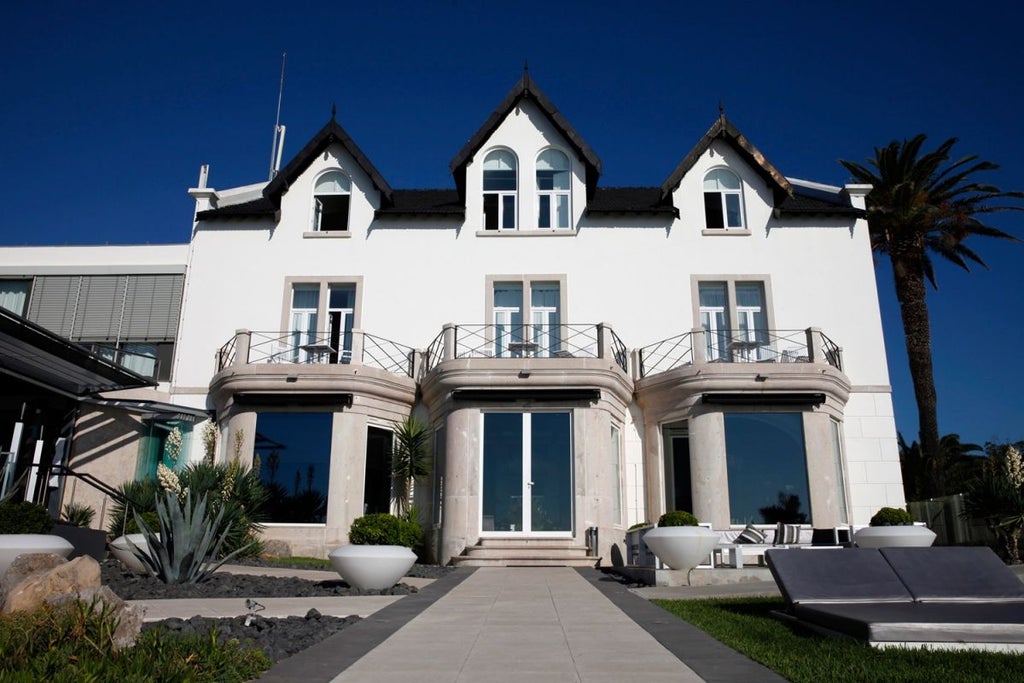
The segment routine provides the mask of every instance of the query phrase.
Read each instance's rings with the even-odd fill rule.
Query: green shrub
[[[63,514],[63,520],[68,524],[73,526],[85,528],[90,526],[95,516],[95,510],[88,505],[76,503],[69,503],[64,507]]]
[[[34,612],[20,612],[0,616],[0,681],[46,681],[56,683],[77,683],[84,681],[176,682],[181,681],[244,681],[256,678],[272,664],[260,650],[243,649],[236,641],[220,643],[214,631],[201,636],[180,636],[161,629],[147,630],[140,635],[134,647],[115,651],[112,639],[117,623],[110,610],[99,605],[78,602],[57,608],[48,606]]]
[[[257,467],[245,468],[236,463],[222,463],[212,464],[204,462],[190,464],[176,474],[182,490],[190,491],[195,499],[205,495],[213,515],[223,511],[218,532],[229,529],[222,551],[226,554],[238,552],[238,557],[256,556],[263,550],[259,538],[269,493],[262,482]],[[156,496],[162,489],[154,478],[123,483],[117,490],[132,503],[127,512],[124,504],[116,502],[112,509],[108,532],[113,536],[140,532],[133,520],[135,514],[140,514],[151,530],[156,528]]]
[[[24,502],[8,503],[0,504],[0,534],[48,534],[52,529],[54,521],[45,507],[32,503]]]
[[[890,526],[913,525],[914,519],[907,510],[901,508],[883,507],[870,519],[870,526]]]
[[[660,517],[658,527],[683,526],[698,526],[698,520],[694,515],[689,512],[676,510],[667,512]]]
[[[148,553],[136,546],[131,547],[133,553],[154,576],[166,583],[195,583],[205,579],[222,564],[237,555],[238,551],[224,555],[221,551],[230,529],[222,526],[223,508],[215,514],[208,510],[206,496],[201,496],[194,504],[190,490],[186,492],[184,501],[180,501],[173,491],[166,491],[157,498],[157,512],[159,525],[154,531],[143,522],[140,526],[149,549]]]
[[[649,521],[642,521],[632,525],[627,529],[630,531],[650,525]]]
[[[399,545],[414,549],[423,543],[423,531],[415,522],[400,519],[392,515],[384,513],[377,513],[359,517],[353,521],[349,534],[350,543],[357,545]]]

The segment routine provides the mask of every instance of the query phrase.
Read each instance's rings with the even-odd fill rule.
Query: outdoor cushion
[[[815,551],[800,549],[784,549],[772,548],[765,553],[768,566],[784,598],[789,604],[812,603],[894,602],[912,602],[913,598],[892,568],[876,549],[842,549],[831,551]]]
[[[734,543],[755,544],[762,544],[765,540],[765,534],[751,524],[748,524],[736,537]]]
[[[786,545],[799,543],[800,539],[800,534],[801,528],[799,524],[788,524],[780,522],[777,524],[774,541],[774,545]]]
[[[791,615],[803,622],[873,643],[953,643],[967,647],[972,643],[996,643],[1017,644],[1024,643],[1024,610],[1019,603],[859,603],[855,604],[823,604],[797,605],[792,608]]]
[[[964,602],[998,600],[1013,600],[1024,602],[1024,584],[998,557],[989,547],[891,547],[880,549],[881,556],[887,561],[915,599],[919,601],[951,601]],[[1024,605],[1018,604],[1017,608],[1024,612]]]

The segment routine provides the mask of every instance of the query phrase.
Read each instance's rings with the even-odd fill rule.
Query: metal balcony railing
[[[695,330],[662,340],[638,350],[638,376],[642,378],[691,364],[712,363],[825,363],[842,370],[841,348],[814,327],[800,330]]]
[[[478,324],[476,325],[449,325],[433,340],[424,353],[423,371],[428,372],[445,359],[491,358],[502,359],[549,358],[572,359],[610,357],[626,372],[628,367],[628,352],[625,345],[609,326],[598,324],[520,325]]]
[[[264,332],[241,330],[218,350],[216,358],[218,372],[239,362],[239,354],[243,354],[242,364],[345,364],[356,363],[388,372],[412,377],[414,371],[415,349],[387,339],[358,330],[353,331],[332,342],[330,335],[307,331]]]

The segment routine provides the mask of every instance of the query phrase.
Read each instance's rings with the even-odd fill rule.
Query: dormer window
[[[349,178],[340,171],[328,171],[317,178],[314,190],[314,208],[313,231],[347,231],[350,207],[351,185]]]
[[[568,228],[570,217],[570,167],[568,158],[563,152],[553,149],[547,149],[537,157],[536,177],[538,204],[538,228]]]
[[[741,183],[738,177],[728,169],[718,168],[707,173],[703,183],[706,225],[706,229],[722,229],[743,228],[743,208]]]
[[[485,230],[514,230],[517,226],[517,164],[515,156],[508,150],[496,150],[486,155],[483,166],[483,194]]]

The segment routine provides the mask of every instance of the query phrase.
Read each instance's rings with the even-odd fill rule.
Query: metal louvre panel
[[[27,318],[33,322],[61,336],[70,337],[78,301],[81,276],[36,276],[32,287]]]
[[[132,275],[129,279],[120,336],[122,340],[173,341],[176,335],[180,312],[184,275],[176,274],[157,274],[155,275]]]
[[[128,275],[102,275],[100,276],[83,276],[78,310],[72,336],[73,340],[104,341],[117,340],[119,331]]]

